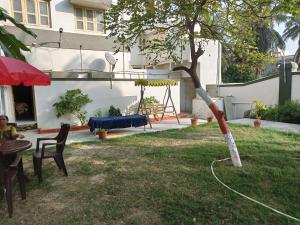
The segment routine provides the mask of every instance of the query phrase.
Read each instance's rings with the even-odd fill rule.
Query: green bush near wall
[[[259,119],[272,121],[283,122],[289,123],[300,124],[300,102],[298,101],[286,101],[284,105],[276,105],[273,107],[267,107],[266,105],[259,101],[254,101],[255,105],[255,109],[249,110],[244,113],[244,117],[246,118],[248,117],[254,119]]]
[[[282,122],[298,124],[300,124],[300,102],[296,101],[286,101],[284,105],[280,106],[281,105],[277,105],[273,107],[269,107],[262,115],[262,119],[267,120]]]
[[[111,105],[108,112],[109,116],[122,116],[120,109],[115,107],[112,105]]]
[[[262,115],[262,119],[264,120],[268,120],[281,122],[290,123],[300,124],[300,102],[296,101],[286,101],[284,105],[280,106],[281,105],[277,105],[273,107],[268,108]]]

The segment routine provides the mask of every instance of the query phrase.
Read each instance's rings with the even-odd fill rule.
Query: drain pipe
[[[222,47],[220,42],[218,40],[218,52],[217,67],[217,82],[216,80],[217,88],[217,97],[220,97],[220,88],[219,83],[220,85],[221,72],[222,60],[221,62]]]
[[[80,45],[80,52],[81,66],[81,73],[83,68],[82,55],[82,45]]]

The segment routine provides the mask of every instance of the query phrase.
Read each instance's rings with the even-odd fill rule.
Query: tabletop
[[[0,154],[5,155],[15,154],[21,151],[23,151],[30,148],[32,145],[33,144],[29,141],[25,140],[8,140],[4,142],[1,142],[0,145]]]
[[[107,129],[123,128],[132,127],[136,127],[143,126],[147,125],[147,119],[145,115],[129,115],[125,116],[117,116],[97,117],[91,117],[89,120],[88,124],[90,127],[90,131],[93,132],[96,128]]]

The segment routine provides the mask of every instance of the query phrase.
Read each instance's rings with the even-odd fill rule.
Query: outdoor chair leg
[[[42,178],[42,159],[40,158],[36,158],[37,167],[37,171],[38,179],[39,183],[41,183],[43,179]]]
[[[8,209],[9,218],[11,218],[12,217],[13,209],[12,188],[12,180],[10,179],[8,179],[6,183],[6,190],[5,192]]]
[[[23,170],[23,166],[22,159],[21,160],[18,168],[18,172],[17,176],[20,188],[20,189],[22,200],[26,199],[26,193],[25,178]]]
[[[62,169],[59,161],[55,156],[54,158],[55,162],[57,165],[60,171]]]
[[[34,175],[37,175],[38,174],[37,169],[37,161],[35,156],[34,158],[34,154],[32,157],[34,170]]]
[[[0,183],[0,199],[2,200],[4,197],[4,193],[5,193],[2,185]]]
[[[59,158],[59,160],[61,164],[62,169],[65,175],[65,176],[69,176],[68,175],[65,164],[64,160],[62,155],[58,156]]]

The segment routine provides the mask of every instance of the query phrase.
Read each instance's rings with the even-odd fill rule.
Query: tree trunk
[[[238,150],[233,137],[226,122],[224,118],[224,112],[218,109],[217,105],[215,104],[204,89],[200,86],[199,88],[196,88],[196,91],[199,95],[206,103],[213,113],[217,120],[219,124],[219,126],[224,136],[229,149],[233,165],[238,167],[242,167],[242,166]]]
[[[198,59],[201,55],[201,49],[198,49],[199,55],[195,56],[195,51],[191,51],[191,55],[192,61],[190,69],[184,66],[180,66],[173,68],[173,71],[183,70],[187,72],[191,77],[193,81],[195,88],[196,91],[199,95],[206,103],[211,110],[218,121],[219,125],[220,128],[224,136],[229,149],[233,165],[238,167],[242,167],[237,147],[235,143],[234,139],[224,118],[224,112],[218,109],[217,105],[214,103],[207,93],[201,86],[200,78],[197,74],[197,65]],[[193,40],[190,40],[190,45],[192,50],[193,48],[194,44]],[[205,51],[202,51],[202,55],[203,53]]]

